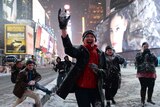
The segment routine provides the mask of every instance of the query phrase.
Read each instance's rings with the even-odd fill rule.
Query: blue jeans
[[[52,92],[46,88],[38,83],[36,81],[35,88],[40,90],[48,94],[50,94]]]

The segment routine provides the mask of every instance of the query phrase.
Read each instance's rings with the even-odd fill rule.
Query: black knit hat
[[[106,46],[105,51],[109,50],[107,49],[112,49],[112,50],[114,49],[110,46]]]
[[[26,65],[31,64],[35,64],[35,62],[30,60],[27,60]]]
[[[142,48],[144,45],[148,45],[148,43],[147,42],[143,42],[142,44]]]
[[[84,32],[82,38],[83,42],[84,41],[84,37],[85,38],[87,34],[91,34],[95,37],[95,41],[97,41],[97,33],[96,35],[95,31],[91,30],[88,30]]]

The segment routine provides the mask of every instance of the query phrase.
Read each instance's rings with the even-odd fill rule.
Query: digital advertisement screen
[[[34,39],[33,32],[33,28],[29,26],[26,26],[26,44],[27,50],[27,54],[33,55],[34,53]]]
[[[36,33],[36,37],[35,48],[40,48],[41,35],[42,31],[42,27],[38,26],[37,29]]]
[[[40,42],[40,46],[45,48],[48,49],[49,40],[49,36],[50,37],[48,32],[43,28],[42,29]]]
[[[96,29],[98,36],[98,44],[100,48],[104,51],[104,50],[107,45],[111,45],[115,50],[117,52],[123,52],[135,50],[140,50],[143,42],[148,42],[150,48],[160,48],[160,4],[159,0],[136,0],[127,6],[119,10],[112,10],[111,14],[101,23],[98,24],[96,28]]]
[[[45,26],[45,10],[44,9],[38,0],[32,0],[32,13],[33,19],[32,17],[33,21],[34,21],[41,24],[42,26],[44,24]]]
[[[17,0],[3,0],[3,18],[9,21],[15,21],[17,16],[17,6],[16,8],[17,4]]]
[[[13,24],[6,24],[5,27],[5,53],[8,54],[25,54],[26,52],[26,39],[25,30],[25,28],[26,30],[25,25]]]

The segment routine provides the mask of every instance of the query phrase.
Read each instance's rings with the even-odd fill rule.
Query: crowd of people
[[[67,55],[64,57],[64,61],[61,61],[61,57],[57,57],[56,62],[57,63],[53,63],[53,71],[58,72],[57,83],[57,89],[55,93],[61,97],[61,98],[65,99],[69,93],[74,92],[77,101],[78,107],[111,107],[111,101],[114,105],[117,103],[114,98],[117,92],[121,85],[121,65],[126,63],[125,58],[116,53],[113,47],[108,45],[106,47],[104,52],[99,49],[96,43],[97,41],[97,35],[95,31],[91,30],[86,30],[82,36],[82,40],[83,44],[79,45],[78,47],[74,47],[71,42],[71,41],[67,32],[67,26],[70,16],[61,16],[62,11],[60,8],[58,15],[59,26],[61,30],[61,35],[62,41],[64,48],[64,50]],[[15,65],[12,69],[12,73],[13,77],[11,76],[12,81],[15,85],[13,92],[14,95],[17,96],[17,99],[13,106],[16,107],[20,103],[24,101],[26,97],[30,97],[34,99],[36,107],[42,107],[42,105],[39,97],[33,90],[36,88],[41,90],[45,92],[50,95],[52,92],[38,83],[41,79],[41,75],[37,72],[36,68],[36,64],[34,60],[28,60],[24,67],[21,61],[17,61]],[[148,88],[148,96],[147,102],[152,103],[150,104],[155,104],[152,99],[152,95],[153,93],[156,76],[156,72],[155,68],[158,63],[157,58],[154,54],[150,52],[148,43],[144,42],[142,45],[142,51],[138,53],[135,58],[135,65],[137,69],[137,77],[139,80],[141,87],[140,93],[142,106],[143,107],[145,106],[145,100],[147,88]],[[69,56],[76,59],[76,63],[74,64],[69,60]],[[17,74],[17,79],[16,77]]]
[[[116,53],[112,46],[106,46],[105,51],[106,52],[104,52],[99,49],[98,48],[96,44],[97,39],[97,35],[95,31],[91,30],[88,30],[84,32],[82,36],[82,40],[83,44],[79,45],[79,47],[75,47],[73,46],[68,34],[67,29],[67,25],[70,18],[70,16],[62,16],[63,11],[60,9],[58,13],[58,16],[59,26],[61,30],[61,35],[62,41],[64,48],[66,54],[76,59],[76,63],[72,70],[69,71],[69,72],[61,84],[56,93],[62,98],[65,99],[70,92],[71,90],[75,92],[76,99],[79,107],[91,107],[111,107],[110,100],[113,104],[117,104],[114,98],[121,84],[121,70],[120,65],[126,63],[125,59],[121,56],[117,54]],[[150,104],[155,104],[152,99],[152,95],[153,93],[156,76],[156,72],[155,67],[157,66],[158,62],[157,58],[154,54],[150,52],[149,48],[149,44],[145,41],[142,45],[142,51],[138,53],[137,54],[135,58],[135,63],[137,70],[137,76],[140,82],[141,86],[141,91],[140,91],[142,107],[146,106],[145,105],[145,98],[147,87],[148,89],[148,97],[147,102],[152,103]],[[103,89],[105,90],[105,94],[103,93]],[[105,99],[107,103],[105,105]]]

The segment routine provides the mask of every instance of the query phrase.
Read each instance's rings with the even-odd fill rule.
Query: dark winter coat
[[[135,65],[137,69],[137,73],[141,72],[145,73],[150,72],[155,73],[156,72],[155,68],[158,64],[158,60],[156,56],[152,53],[149,53],[145,54],[141,52],[137,53],[136,56],[135,61],[136,59]]]
[[[120,64],[123,64],[125,62],[125,59],[121,57],[120,55],[117,54],[113,54],[112,56],[105,55],[105,59],[106,59],[106,66],[107,68],[106,69],[107,69],[107,71],[109,71],[109,73],[115,73],[115,74],[119,74],[121,69],[120,69]],[[108,72],[107,73],[108,73]]]
[[[11,82],[14,83],[15,83],[18,75],[21,69],[17,68],[16,65],[16,63],[11,69]]]
[[[108,85],[108,81],[113,81],[118,79],[119,80],[118,83],[117,82],[119,88],[120,88],[121,82],[121,71],[120,64],[123,64],[125,61],[125,59],[119,55],[118,54],[114,54],[110,56],[106,54],[105,56],[106,62],[106,69],[107,71],[106,72],[107,78],[104,79],[104,88]],[[113,86],[114,88],[114,85]]]
[[[77,48],[73,47],[71,42],[68,36],[64,38],[62,38],[63,46],[64,44],[65,53],[74,58],[76,58],[77,61],[75,65],[70,71],[63,82],[62,83],[62,84],[58,90],[57,93],[61,98],[65,99],[70,92],[74,87],[75,89],[76,83],[76,82],[81,73],[83,72],[85,67],[87,64],[89,60],[89,53],[87,49],[83,46],[82,45]],[[105,68],[105,58],[104,53],[99,50],[97,50],[99,57],[99,68]],[[104,103],[104,98],[102,90],[102,84],[103,80],[102,77],[98,77],[98,82],[99,94],[100,92],[102,102]],[[103,75],[98,75],[101,76]]]
[[[72,65],[72,62],[70,61],[64,61],[65,65],[65,72],[68,73]]]
[[[21,71],[20,72],[18,75],[15,86],[14,87],[13,94],[19,98],[21,98],[27,88],[28,86],[29,88],[28,84],[29,80],[28,76],[28,72],[32,72],[32,80],[35,80],[37,83],[40,79],[41,81],[41,75],[34,69],[31,71],[30,71],[26,68]],[[33,87],[34,89],[34,86]]]
[[[55,67],[54,70],[59,73],[65,73],[65,64],[62,60],[61,62],[58,62]]]

